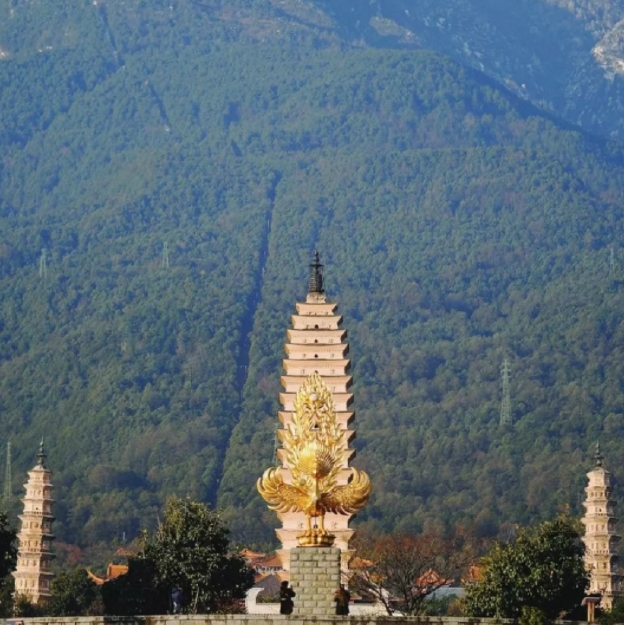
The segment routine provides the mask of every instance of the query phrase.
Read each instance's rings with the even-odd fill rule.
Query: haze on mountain
[[[548,114],[485,74],[429,51],[378,30],[407,24],[368,5],[357,20],[347,2],[330,14],[323,5],[303,2],[124,1],[64,2],[13,0],[0,6],[0,380],[0,437],[12,440],[15,494],[44,435],[57,489],[56,530],[61,540],[100,551],[156,523],[158,509],[169,493],[187,494],[221,507],[237,538],[255,546],[272,542],[275,522],[255,491],[255,479],[273,462],[281,360],[286,329],[296,301],[305,295],[308,263],[315,247],[323,254],[329,298],[338,301],[349,331],[355,383],[358,465],[373,477],[375,494],[357,521],[374,529],[416,531],[473,523],[480,534],[496,535],[504,525],[545,519],[566,503],[576,512],[592,443],[601,438],[607,465],[619,479],[624,456],[622,238],[623,165],[621,147]],[[513,427],[500,428],[500,367],[505,357],[510,361]]]
[[[371,2],[334,2],[330,0],[312,0],[313,4],[333,20],[334,27],[344,40],[352,44],[359,40],[371,46],[435,50],[492,76],[516,94],[589,130],[621,138],[624,127],[624,2],[620,0],[438,0],[375,0]],[[304,3],[296,0],[286,0],[279,5],[295,15]]]

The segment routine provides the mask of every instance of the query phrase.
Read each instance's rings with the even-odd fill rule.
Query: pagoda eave
[[[316,372],[322,376],[333,375],[345,375],[350,367],[350,361],[345,359],[335,360],[292,360],[288,359],[283,361],[283,367],[287,375],[290,374],[306,376]],[[333,369],[334,373],[330,373]]]
[[[291,328],[287,330],[287,339],[293,344],[314,344],[316,339],[319,345],[336,345],[346,340],[348,333],[346,329],[299,329],[299,330]]]

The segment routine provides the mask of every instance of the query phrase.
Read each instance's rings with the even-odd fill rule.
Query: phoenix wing
[[[353,514],[360,510],[367,502],[371,492],[371,483],[367,474],[352,468],[353,474],[352,480],[347,485],[335,487],[331,492],[322,494],[321,502],[322,506],[329,512],[341,514]]]
[[[309,499],[309,495],[303,490],[297,487],[284,483],[279,466],[278,468],[270,468],[265,471],[262,477],[257,480],[257,488],[262,497],[268,504],[270,509],[279,512],[300,511],[305,508]]]

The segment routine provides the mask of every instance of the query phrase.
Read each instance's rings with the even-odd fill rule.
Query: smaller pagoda
[[[24,506],[23,514],[19,516],[21,526],[18,536],[18,554],[16,570],[12,573],[15,579],[15,595],[24,596],[35,604],[43,604],[50,598],[50,582],[53,575],[51,571],[51,562],[54,557],[51,548],[54,537],[50,530],[54,517],[50,514],[53,502],[52,495],[51,471],[47,467],[43,440],[39,447],[36,466],[28,474],[29,478],[25,486],[26,493],[23,500]]]
[[[585,533],[583,540],[586,549],[585,558],[586,567],[590,573],[590,585],[588,595],[601,595],[601,608],[611,609],[615,599],[622,596],[621,581],[617,565],[618,559],[617,546],[621,537],[615,533],[616,518],[615,513],[616,502],[612,495],[610,474],[603,466],[603,457],[598,443],[594,459],[595,466],[587,475],[589,481],[585,491],[587,496],[583,505],[586,509],[585,515],[581,520],[585,527]]]

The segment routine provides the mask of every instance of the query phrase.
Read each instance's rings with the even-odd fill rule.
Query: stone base
[[[309,548],[296,548],[290,550],[290,582],[296,593],[294,600],[294,616],[326,616],[335,614],[334,596],[340,586],[341,576],[341,550],[334,547],[311,547]]]

